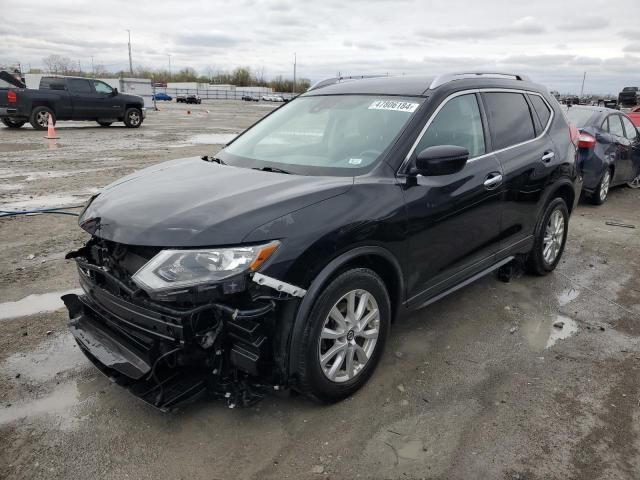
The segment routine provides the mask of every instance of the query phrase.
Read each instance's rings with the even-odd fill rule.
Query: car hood
[[[119,91],[118,95],[120,98],[125,100],[126,101],[135,103],[144,104],[144,98],[141,96],[130,94],[124,93],[120,93]]]
[[[85,230],[102,238],[123,244],[168,247],[188,247],[240,244],[251,231],[265,223],[297,210],[345,192],[353,185],[353,177],[327,177],[292,175],[241,168],[208,162],[196,157],[168,162],[145,169],[123,178],[104,188],[90,203],[80,217],[80,224]]]

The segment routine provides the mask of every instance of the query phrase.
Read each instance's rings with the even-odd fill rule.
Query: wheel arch
[[[571,214],[579,196],[579,192],[577,192],[574,184],[568,179],[562,179],[551,186],[548,190],[543,202],[541,203],[538,215],[541,215],[548,203],[556,197],[562,198],[566,204],[570,215]]]
[[[307,318],[317,298],[325,286],[334,278],[345,271],[354,268],[363,267],[371,269],[379,275],[386,287],[389,295],[392,309],[392,321],[394,320],[402,303],[404,292],[404,279],[400,263],[391,252],[381,246],[359,246],[343,253],[329,262],[315,277],[295,312],[295,316],[290,330],[287,363],[287,371],[289,379],[296,374],[294,362],[290,362],[292,358],[297,358],[300,352],[300,343],[295,340],[300,338]]]

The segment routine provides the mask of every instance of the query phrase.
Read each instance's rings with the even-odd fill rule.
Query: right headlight
[[[254,271],[264,264],[279,246],[280,242],[274,241],[264,245],[223,248],[177,250],[173,249],[162,250],[132,276],[132,280],[145,291],[154,293],[181,288],[214,283],[244,272]]]

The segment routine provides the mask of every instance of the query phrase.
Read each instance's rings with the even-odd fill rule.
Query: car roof
[[[438,89],[454,90],[480,88],[499,88],[541,91],[547,92],[545,87],[532,83],[525,76],[499,73],[494,74],[486,73],[462,73],[460,74],[449,74],[438,76],[416,75],[364,77],[342,77],[324,80],[311,87],[303,96],[354,94],[395,95],[408,96],[427,96]]]

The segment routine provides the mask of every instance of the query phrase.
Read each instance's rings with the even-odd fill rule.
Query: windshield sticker
[[[349,164],[354,165],[359,165],[362,163],[362,159],[360,158],[350,158],[348,161]]]
[[[405,112],[412,113],[419,107],[419,103],[397,101],[391,100],[375,100],[367,109],[382,110],[400,111]]]

